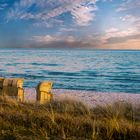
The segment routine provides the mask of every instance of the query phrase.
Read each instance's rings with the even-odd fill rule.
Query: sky
[[[65,48],[104,49],[131,49],[140,50],[140,0],[0,0],[0,48],[61,48]]]

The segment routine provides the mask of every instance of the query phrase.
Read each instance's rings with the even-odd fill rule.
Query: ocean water
[[[0,76],[7,77],[18,77],[25,78],[24,87],[35,87],[40,81],[49,80],[54,82],[54,89],[62,89],[83,90],[102,92],[115,92],[140,93],[140,51],[119,51],[107,50],[109,51],[101,50],[44,50],[38,50],[8,49],[0,49]]]

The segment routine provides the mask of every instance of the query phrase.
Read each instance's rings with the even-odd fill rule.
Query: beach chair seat
[[[52,101],[53,96],[52,91],[51,93],[53,83],[49,81],[45,81],[40,83],[39,83],[36,88],[37,96],[36,95],[37,103],[38,101],[41,105],[42,104]]]

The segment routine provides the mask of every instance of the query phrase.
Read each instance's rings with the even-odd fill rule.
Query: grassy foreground
[[[112,105],[104,106],[106,107],[98,106],[91,109],[79,102],[67,100],[63,101],[55,101],[50,104],[42,105],[33,104],[29,103],[18,103],[15,101],[6,97],[0,97],[0,140],[16,140],[14,139],[21,140],[66,140],[64,139],[71,140],[140,140],[140,106],[134,107],[130,104],[126,103],[116,103]]]

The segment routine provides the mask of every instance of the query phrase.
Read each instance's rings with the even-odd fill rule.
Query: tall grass
[[[73,140],[140,140],[140,106],[135,107],[128,103],[116,103],[112,105],[104,106],[98,106],[93,108],[89,108],[80,102],[70,100],[60,101],[54,101],[50,103],[43,105],[34,104],[28,103],[18,103],[15,101],[6,97],[0,97],[0,139],[5,140],[54,140],[66,140],[64,139]]]

